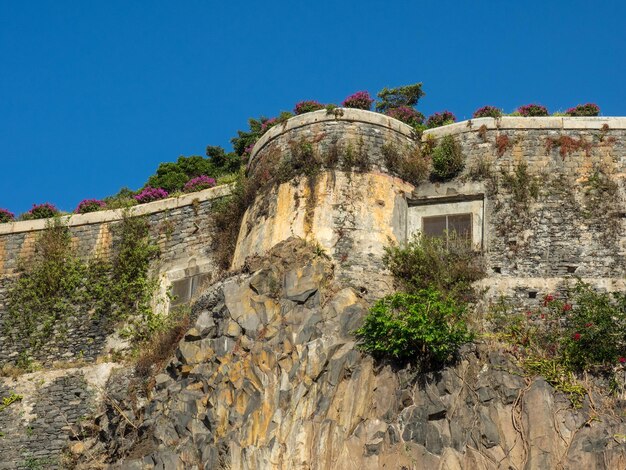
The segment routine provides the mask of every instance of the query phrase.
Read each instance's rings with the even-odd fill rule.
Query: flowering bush
[[[261,133],[264,133],[272,127],[278,123],[277,118],[271,118],[266,120],[261,123]]]
[[[438,127],[456,122],[456,117],[451,111],[444,110],[444,111],[435,113],[428,117],[425,125],[429,128],[433,128]]]
[[[566,115],[571,116],[598,116],[600,112],[600,108],[596,104],[592,103],[585,104],[580,104],[574,107],[570,108],[566,111]]]
[[[367,91],[359,91],[349,96],[343,101],[342,106],[348,108],[353,108],[357,109],[370,110],[372,105],[374,101],[371,97]]]
[[[107,205],[102,201],[94,199],[85,199],[80,202],[74,212],[78,214],[81,214],[98,211],[104,208]]]
[[[0,208],[0,223],[5,223],[13,221],[15,217],[13,213],[5,209]]]
[[[502,110],[493,106],[486,105],[476,110],[473,114],[473,118],[491,117],[496,119],[502,117]]]
[[[163,199],[168,197],[168,192],[161,188],[153,188],[147,185],[139,194],[134,196],[134,199],[138,201],[140,204],[158,200]]]
[[[425,118],[423,114],[413,108],[406,106],[399,106],[401,107],[391,108],[386,111],[385,114],[391,117],[401,121],[409,125],[414,127],[423,124]]]
[[[53,205],[49,203],[44,203],[39,205],[33,204],[33,207],[27,212],[20,217],[24,220],[29,220],[47,218],[53,217],[59,214],[59,210]]]
[[[313,100],[307,100],[299,102],[295,105],[294,114],[298,115],[319,110],[324,109],[324,105],[323,105],[317,101]]]
[[[579,281],[572,291],[563,299],[549,293],[544,298],[540,307],[526,312],[523,320],[516,324],[509,332],[516,342],[538,355],[552,359],[573,370],[585,370],[597,366],[610,366],[620,363],[620,358],[626,357],[626,294],[622,293],[609,294],[597,292],[589,285]]]
[[[190,180],[185,184],[184,189],[185,192],[192,192],[201,190],[213,187],[216,183],[215,179],[204,175],[202,175],[197,177]]]
[[[545,106],[537,104],[529,104],[518,107],[517,111],[520,115],[524,117],[543,116],[548,116],[549,114],[547,109]]]

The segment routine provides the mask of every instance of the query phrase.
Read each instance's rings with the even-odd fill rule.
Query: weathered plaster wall
[[[241,266],[250,254],[263,253],[280,241],[295,235],[317,242],[335,261],[339,270],[370,292],[380,293],[389,279],[373,282],[381,273],[381,255],[388,240],[403,242],[409,236],[411,220],[433,212],[433,203],[482,200],[483,247],[488,273],[486,282],[492,298],[504,295],[525,303],[538,302],[545,293],[562,287],[563,279],[575,275],[610,290],[623,289],[626,270],[626,224],[624,204],[626,191],[626,118],[483,118],[425,131],[421,142],[436,141],[445,135],[453,135],[461,145],[466,167],[457,177],[445,183],[426,181],[415,186],[389,174],[397,171],[387,167],[382,148],[391,145],[408,158],[416,158],[415,149],[419,144],[407,126],[375,113],[357,110],[343,110],[343,114],[330,115],[323,111],[302,115],[270,130],[255,147],[248,170],[252,177],[262,177],[270,166],[292,158],[295,146],[307,142],[325,163],[329,153],[336,150],[339,155],[336,169],[324,165],[324,171],[312,177],[299,177],[269,193],[261,194],[246,214],[239,238],[233,266]],[[368,165],[350,172],[341,166],[348,146]],[[525,166],[527,178],[518,180],[510,177]]]
[[[157,201],[132,208],[131,214],[145,216],[150,224],[152,235],[160,249],[160,256],[154,266],[155,272],[159,275],[163,291],[178,281],[182,284],[191,283],[201,278],[208,280],[216,272],[216,265],[212,255],[211,242],[214,231],[212,220],[212,208],[216,200],[229,193],[229,187],[223,186],[209,189],[180,197]],[[8,285],[17,273],[19,262],[27,263],[32,258],[36,239],[45,228],[47,220],[35,220],[0,225],[0,365],[15,360],[24,348],[24,342],[10,342],[4,331],[3,324],[6,317],[6,298]],[[56,341],[40,352],[36,359],[45,362],[57,360],[70,360],[74,358],[93,359],[101,353],[112,327],[105,319],[91,318],[86,311],[84,317],[72,319],[70,329],[64,332],[63,340]],[[115,246],[114,227],[123,217],[122,211],[113,210],[66,217],[65,221],[70,229],[76,252],[84,258],[110,255]],[[182,293],[186,289],[177,289]]]

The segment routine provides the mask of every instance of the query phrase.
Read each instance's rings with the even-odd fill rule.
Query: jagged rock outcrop
[[[95,422],[101,427],[95,437],[84,441],[83,466],[93,468],[98,455],[113,468],[216,469],[381,469],[533,469],[626,468],[626,424],[622,416],[603,414],[587,399],[580,410],[573,410],[568,399],[540,378],[526,379],[510,354],[482,345],[465,347],[457,363],[436,373],[421,374],[378,364],[355,348],[353,332],[368,309],[360,294],[335,282],[331,261],[300,239],[291,239],[274,248],[267,258],[248,261],[248,273],[236,275],[213,286],[196,304],[197,321],[182,340],[166,370],[156,376],[152,398],[134,409],[124,393],[131,382],[127,374],[120,374],[108,386],[117,406],[110,406]]]

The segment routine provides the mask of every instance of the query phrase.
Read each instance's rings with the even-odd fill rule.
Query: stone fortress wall
[[[625,289],[626,257],[626,118],[511,117],[474,119],[427,131],[420,137],[408,126],[384,115],[355,109],[339,109],[329,113],[323,110],[295,117],[269,130],[254,147],[248,170],[253,179],[278,169],[303,144],[309,145],[314,155],[330,165],[307,177],[298,177],[258,196],[243,218],[232,268],[242,268],[248,256],[265,253],[279,242],[295,235],[318,244],[334,260],[336,273],[372,300],[392,289],[392,279],[384,273],[382,257],[389,242],[404,242],[420,228],[421,216],[469,211],[474,215],[474,241],[484,251],[489,277],[483,281],[492,299],[503,295],[524,304],[539,302],[543,295],[562,287],[564,279],[578,276],[608,290]],[[133,207],[133,214],[146,216],[162,253],[157,267],[164,289],[172,285],[176,299],[184,301],[217,270],[210,248],[213,232],[211,209],[216,200],[230,192],[227,186]],[[393,148],[404,158],[417,158],[420,146],[433,145],[445,135],[453,135],[460,142],[465,161],[464,170],[451,181],[412,183],[389,164],[388,151]],[[18,262],[32,258],[36,238],[47,225],[45,219],[0,225],[0,331],[5,308],[7,285],[17,272]],[[112,227],[122,218],[122,211],[105,211],[67,217],[77,253],[84,257],[109,254],[114,241]],[[107,336],[97,325],[78,325],[66,344],[48,350],[42,360],[72,359],[76,354],[90,360],[100,354]],[[20,346],[10,347],[0,333],[0,364],[16,359]],[[513,174],[525,164],[528,180],[516,183],[505,176]],[[520,202],[520,190],[527,200]]]
[[[146,217],[149,222],[152,236],[160,248],[160,256],[154,268],[160,279],[163,292],[172,287],[176,302],[188,301],[198,287],[209,282],[217,270],[215,261],[212,255],[211,242],[214,231],[212,223],[212,208],[216,201],[230,192],[229,186],[221,186],[178,197],[152,202],[131,208],[129,214]],[[36,239],[49,223],[46,219],[0,224],[0,365],[15,360],[23,348],[21,343],[9,344],[4,333],[3,324],[6,314],[6,298],[8,285],[17,273],[19,263],[27,263],[34,255]],[[123,210],[107,210],[61,217],[70,229],[74,250],[83,258],[111,255],[115,240],[115,226],[123,217]],[[100,323],[79,321],[73,330],[68,332],[64,344],[46,348],[38,359],[47,362],[60,359],[69,360],[79,357],[90,361],[100,354],[110,331],[102,331]]]
[[[420,226],[421,216],[471,211],[474,218],[474,240],[485,254],[488,276],[484,282],[492,299],[503,295],[525,304],[539,301],[543,295],[562,287],[564,279],[577,276],[608,290],[625,289],[626,259],[626,118],[512,117],[474,119],[424,132],[420,143],[410,127],[380,114],[352,109],[329,113],[323,110],[298,116],[269,130],[255,146],[248,171],[260,177],[283,160],[289,160],[304,142],[310,144],[314,155],[322,161],[335,160],[334,153],[352,159],[367,169],[362,172],[342,172],[342,163],[334,170],[282,184],[271,197],[261,196],[245,215],[233,264],[240,267],[249,254],[265,252],[282,240],[294,235],[315,241],[334,259],[339,274],[351,279],[359,279],[361,291],[379,295],[389,290],[391,280],[382,275],[382,256],[389,241],[404,243]],[[385,152],[391,145],[408,158],[415,158],[416,147],[436,144],[444,135],[453,135],[460,144],[465,160],[464,170],[450,181],[412,184],[401,178],[395,168],[389,168]],[[362,152],[367,161],[359,163]]]
[[[264,253],[283,240],[296,235],[318,244],[332,259],[336,273],[364,295],[373,297],[391,289],[391,279],[384,274],[381,258],[388,241],[403,242],[420,228],[422,216],[469,211],[474,217],[474,241],[485,254],[489,277],[484,282],[492,298],[504,295],[525,304],[541,301],[542,295],[558,288],[566,278],[577,275],[605,289],[624,289],[626,248],[626,118],[528,118],[476,119],[424,132],[421,142],[408,126],[381,115],[360,110],[340,110],[334,115],[322,111],[298,116],[271,130],[256,144],[249,169],[252,179],[276,168],[303,144],[310,144],[313,153],[336,165],[261,193],[244,216],[232,268],[244,267],[247,256]],[[103,397],[103,386],[119,363],[91,364],[83,368],[34,372],[14,380],[0,377],[0,399],[17,392],[24,398],[0,412],[0,468],[57,468],[60,453],[66,445],[79,446],[83,417],[93,414],[102,400],[126,401],[128,391],[120,385],[119,393]],[[217,271],[211,252],[212,209],[216,201],[230,192],[228,187],[217,188],[135,207],[132,213],[146,216],[162,252],[158,272],[185,300],[202,277]],[[466,162],[462,174],[445,183],[423,182],[416,185],[403,179],[384,154],[392,147],[407,158],[416,158],[419,147],[452,133],[461,145]],[[0,225],[0,364],[15,360],[18,350],[8,345],[1,333],[7,282],[17,273],[18,261],[29,262],[37,235],[47,226],[44,220]],[[113,227],[123,215],[115,210],[71,216],[68,222],[77,252],[83,256],[107,255],[115,244]],[[76,359],[78,353],[90,363],[101,353],[107,334],[90,323],[70,332],[66,343],[49,347],[41,360]],[[388,405],[395,378],[382,375],[379,388],[370,386],[374,376],[370,366],[352,373],[346,395],[357,389],[361,407],[371,409],[372,396],[362,392],[372,389]],[[536,417],[555,415],[549,396],[535,391],[549,387],[542,380],[532,388],[523,410],[538,410]],[[316,372],[321,365],[322,338],[305,347],[304,369]],[[356,361],[354,352],[342,347],[343,359],[332,357],[333,370],[341,370],[342,361]],[[492,376],[505,377],[499,365],[483,378],[483,392],[493,385]],[[330,308],[345,304],[348,317],[354,314],[344,289]],[[507,176],[522,168],[525,163],[528,177],[519,184]],[[508,391],[511,403],[525,385],[517,376],[519,383]],[[240,302],[243,295],[231,282],[231,303]],[[347,422],[353,409],[345,409],[337,420]],[[315,372],[315,386],[328,383]],[[428,416],[429,436],[438,435]],[[241,381],[240,368],[232,367],[232,375]],[[255,295],[247,284],[237,288]],[[430,412],[431,408],[421,405],[410,407]],[[309,319],[301,327],[294,322],[294,330],[304,330]],[[347,318],[346,334],[354,328]],[[487,397],[489,406],[500,402]],[[362,302],[352,293],[351,302]],[[313,404],[314,390],[307,395]],[[188,390],[175,397],[189,396]]]

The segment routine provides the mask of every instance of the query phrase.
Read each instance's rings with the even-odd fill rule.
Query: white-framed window
[[[407,229],[407,239],[411,238],[415,233],[420,232],[426,236],[437,237],[449,237],[453,232],[458,238],[466,239],[477,249],[482,249],[483,237],[484,203],[482,195],[477,195],[465,200],[443,198],[439,199],[430,199],[426,201],[410,201],[408,206]]]
[[[462,213],[460,214],[447,214],[422,217],[422,225],[421,232],[426,236],[431,237],[446,238],[454,236],[462,240],[473,241],[472,231],[472,223],[473,213]]]

